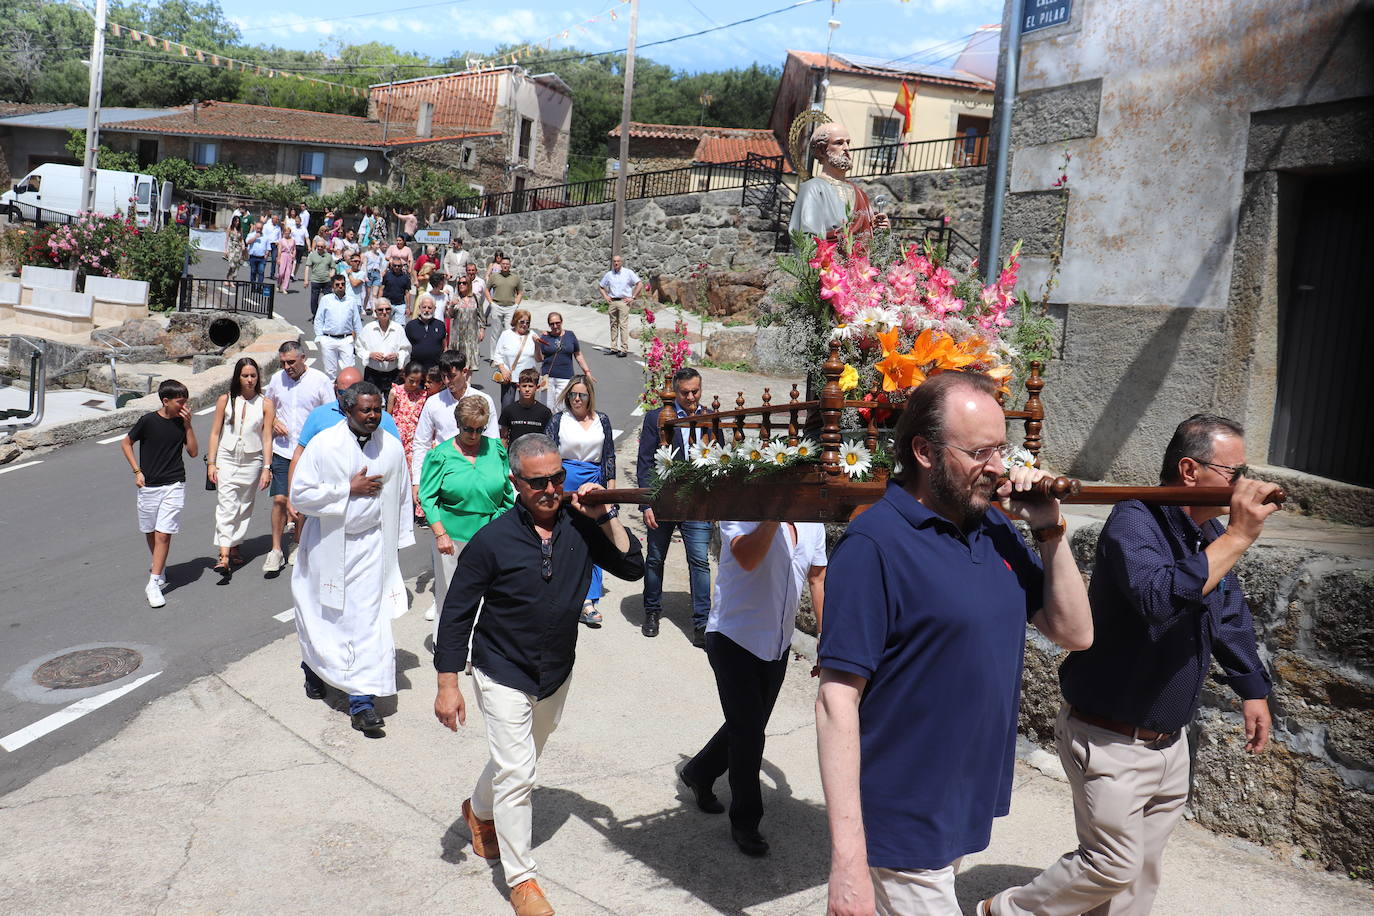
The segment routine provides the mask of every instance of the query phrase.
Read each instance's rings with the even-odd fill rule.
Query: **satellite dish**
[[[353,170],[358,174],[363,174],[369,168],[370,162],[368,156],[360,156],[353,164]]]

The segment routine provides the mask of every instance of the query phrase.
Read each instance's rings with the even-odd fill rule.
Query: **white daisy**
[[[778,439],[770,443],[766,448],[765,452],[767,463],[780,466],[790,463],[797,454],[796,448],[789,446],[785,439]]]
[[[1004,470],[1009,472],[1013,467],[1034,467],[1035,457],[1024,447],[1014,447],[1008,452],[1003,454],[1003,460]]]
[[[700,467],[709,466],[714,464],[712,449],[716,447],[709,437],[702,437],[691,448],[691,460],[694,466]]]
[[[866,447],[858,443],[843,443],[840,449],[840,465],[845,474],[852,478],[857,477],[868,472],[871,466],[871,454]]]
[[[830,341],[843,341],[851,339],[854,335],[853,328],[847,325],[842,324],[831,330],[830,337]]]
[[[882,329],[884,325],[885,310],[875,307],[867,307],[859,311],[854,323],[861,333],[870,334]]]
[[[795,456],[799,459],[805,459],[812,458],[818,455],[821,449],[819,443],[814,439],[808,437],[799,440],[794,452]]]
[[[654,454],[654,461],[655,467],[660,475],[665,475],[671,472],[677,462],[681,460],[678,450],[671,446],[660,446]]]
[[[734,454],[736,458],[754,464],[764,463],[767,459],[766,451],[767,447],[758,437],[747,437],[734,447]]]
[[[732,461],[736,456],[728,446],[711,445],[710,450],[710,456],[708,460],[705,464],[714,467],[716,474],[724,473]]]

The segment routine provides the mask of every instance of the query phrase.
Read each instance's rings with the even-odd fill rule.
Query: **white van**
[[[82,211],[82,167],[73,165],[48,163],[40,165],[0,196],[0,212],[7,212],[10,219],[43,222],[67,222]],[[95,212],[105,216],[131,212],[138,226],[145,227],[156,223],[159,200],[159,184],[153,176],[129,172],[99,169],[96,174]]]

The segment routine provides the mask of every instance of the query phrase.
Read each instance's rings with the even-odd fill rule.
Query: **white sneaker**
[[[262,570],[266,573],[271,573],[280,572],[285,564],[285,559],[281,551],[277,550],[271,550],[267,555],[262,566]]]
[[[167,579],[165,575],[159,575],[154,577],[154,580],[160,590],[164,590],[167,586]]]
[[[287,544],[283,552],[285,556],[287,564],[294,566],[297,552],[299,547],[299,544]]]
[[[145,594],[150,607],[157,608],[165,606],[166,601],[158,584],[155,580],[150,579],[145,588]]]
[[[427,621],[435,621],[437,614],[437,604],[432,603],[430,607],[424,612],[424,619]]]

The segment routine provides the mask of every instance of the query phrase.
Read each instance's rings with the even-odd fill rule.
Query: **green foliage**
[[[97,168],[131,172],[138,172],[138,163],[135,155],[126,151],[114,151],[103,145],[97,147]],[[82,130],[69,130],[65,148],[69,155],[84,162],[86,146],[86,132]]]
[[[176,309],[177,286],[189,255],[192,265],[197,262],[196,243],[185,229],[170,223],[157,231],[142,229],[127,242],[120,264],[120,276],[149,282],[149,305],[151,309],[166,311]]]

